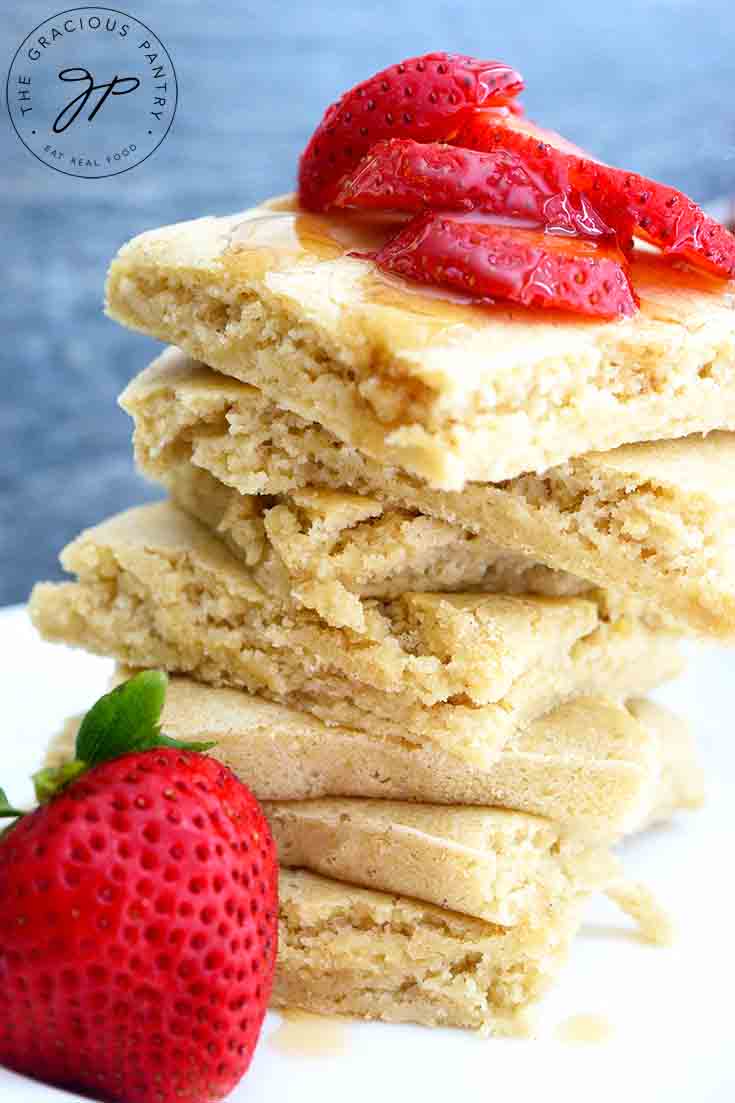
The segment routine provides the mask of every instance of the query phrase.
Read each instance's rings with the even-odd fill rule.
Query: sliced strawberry
[[[571,189],[583,195],[606,223],[615,227],[624,248],[633,234],[644,238],[668,254],[680,256],[693,265],[725,278],[735,278],[735,236],[708,215],[691,199],[677,190],[647,178],[562,149],[538,136],[546,133],[535,127],[531,131],[526,119],[506,118],[501,122],[496,118],[492,125],[488,124],[471,133],[458,134],[456,140],[471,141],[488,152],[506,151],[516,153],[531,176],[556,174],[560,190]]]
[[[466,115],[458,130],[457,135],[464,133],[472,134],[471,124],[474,119],[483,120],[488,125],[502,124],[509,119],[525,119],[525,110],[520,100],[516,98],[503,105],[491,107],[477,108]],[[453,144],[463,144],[454,136],[451,140]]]
[[[504,126],[518,133],[536,139],[564,152],[582,157],[591,157],[585,151],[558,133],[541,127],[525,117],[522,111],[512,111],[507,108],[500,108],[493,110],[481,110],[471,113],[466,117],[452,140],[452,144],[475,150],[486,151],[493,148],[493,136],[487,132],[492,131],[499,126]]]
[[[696,202],[678,190],[640,175],[592,161],[586,160],[570,166],[570,182],[588,195],[590,199],[609,219],[626,218],[632,220],[636,235],[659,247],[664,253],[681,257],[694,266],[720,277],[735,278],[735,235],[701,209]]]
[[[436,143],[419,143],[409,139],[389,139],[376,144],[360,163],[354,173],[345,179],[333,202],[335,206],[362,209],[394,210],[415,213],[430,209],[438,211],[479,211],[507,218],[527,220],[536,226],[557,229],[566,233],[597,237],[614,235],[615,229],[598,215],[585,196],[568,186],[565,164],[548,157],[527,158],[511,150],[498,149],[487,153]]]
[[[339,101],[328,108],[301,157],[299,172],[299,196],[302,207],[318,211],[328,205],[345,174],[349,173],[375,142],[383,138],[398,136],[411,137],[428,141],[451,137],[468,111],[485,106],[499,106],[509,103],[523,88],[522,76],[499,61],[484,61],[462,55],[433,53],[391,66],[343,95]]]
[[[428,212],[413,219],[372,258],[382,269],[419,282],[454,288],[479,299],[506,299],[531,307],[558,308],[603,318],[614,318],[633,314],[638,305],[626,272],[625,259],[621,251],[610,243],[602,244],[479,220],[471,216],[454,216]]]

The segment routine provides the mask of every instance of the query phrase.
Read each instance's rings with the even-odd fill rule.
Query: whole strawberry
[[[21,1073],[101,1098],[129,1103],[196,1103],[219,1099],[232,1090],[249,1066],[271,992],[277,941],[277,865],[273,841],[257,801],[233,773],[213,759],[185,749],[158,733],[155,717],[163,703],[165,676],[147,671],[101,700],[84,720],[77,741],[77,763],[36,776],[41,797],[61,786],[60,791],[33,813],[23,816],[0,839],[0,897],[4,905],[0,936],[0,983],[9,1012],[0,1024],[0,1063]],[[112,758],[125,745],[150,748]],[[84,771],[89,761],[103,763]]]

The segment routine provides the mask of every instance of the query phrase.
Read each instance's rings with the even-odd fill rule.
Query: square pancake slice
[[[468,765],[436,744],[416,746],[405,741],[323,722],[313,716],[238,690],[212,688],[178,675],[170,679],[162,721],[164,733],[187,742],[214,742],[211,753],[238,774],[261,802],[312,802],[327,798],[370,798],[386,801],[455,806],[502,806],[554,820],[569,834],[609,841],[653,823],[669,821],[678,810],[699,808],[703,798],[702,776],[689,727],[680,719],[654,703],[640,699],[623,706],[602,698],[578,698],[556,709],[510,737],[491,767]],[[69,758],[79,721],[71,720],[50,747],[46,765],[55,766]],[[131,670],[119,669],[116,681],[131,676]]]
[[[642,305],[634,317],[608,323],[567,313],[457,301],[378,274],[372,262],[348,254],[378,245],[396,226],[358,218],[304,215],[282,200],[227,217],[207,217],[146,232],[125,245],[111,265],[107,288],[107,313],[127,326],[173,344],[225,374],[256,386],[279,405],[327,428],[337,438],[387,466],[397,466],[439,488],[457,491],[468,481],[497,482],[528,472],[540,472],[590,450],[608,450],[627,442],[676,437],[717,428],[735,428],[735,288],[648,252],[634,258],[631,275]]]
[[[273,592],[283,592],[299,605],[315,611],[326,624],[364,634],[370,631],[372,599],[391,600],[411,591],[496,593],[564,597],[586,595],[610,608],[642,613],[648,622],[661,623],[661,617],[638,599],[600,590],[590,583],[498,546],[482,536],[435,518],[402,508],[386,506],[374,497],[316,486],[279,495],[244,495],[185,459],[159,477],[174,503],[222,537],[235,555],[247,563],[260,584]]]
[[[461,493],[436,490],[394,468],[386,468],[343,444],[322,427],[279,408],[256,389],[226,378],[170,349],[133,381],[120,400],[135,422],[136,459],[145,474],[167,486],[179,502],[227,535],[231,543],[241,543],[254,507],[242,498],[254,495],[280,496],[278,503],[268,502],[267,533],[296,582],[300,599],[330,616],[347,616],[356,627],[362,614],[357,602],[335,597],[339,589],[388,597],[403,582],[420,589],[519,588],[551,593],[582,592],[581,580],[644,603],[691,632],[735,638],[735,481],[727,474],[735,468],[735,433],[720,432],[590,453],[536,475],[523,476],[498,484],[469,483]]]
[[[580,924],[580,900],[551,908],[544,926],[501,926],[411,898],[349,885],[302,870],[281,869],[279,881],[279,947],[272,1006],[396,1022],[468,1028],[486,1034],[528,1034],[531,1010],[558,976]]]
[[[541,818],[501,809],[402,803],[383,800],[331,799],[298,802],[266,802],[263,806],[278,848],[280,866],[307,869],[338,880],[412,897],[505,926],[525,921],[538,926],[552,905],[582,892],[602,889],[618,875],[617,864],[605,848],[595,848],[578,841],[562,841],[560,828]]]
[[[45,637],[111,656],[129,665],[190,674],[201,681],[256,691],[334,722],[418,743],[435,742],[467,761],[492,762],[511,732],[567,698],[583,693],[625,697],[642,693],[680,670],[677,640],[626,617],[605,622],[596,603],[588,599],[410,592],[374,608],[370,636],[326,626],[315,613],[282,601],[259,586],[248,567],[204,526],[166,502],[125,512],[82,534],[61,554],[64,566],[78,575],[77,583],[39,585],[30,601],[31,618]]]
[[[400,803],[382,800],[330,799],[301,802],[265,803],[263,807],[277,845],[280,868],[303,868],[346,883],[404,895],[504,926],[545,926],[551,909],[562,907],[583,895],[603,891],[621,902],[623,909],[638,919],[642,932],[653,941],[667,942],[670,925],[646,888],[625,878],[620,862],[603,846],[564,836],[561,828],[547,820],[504,809]]]

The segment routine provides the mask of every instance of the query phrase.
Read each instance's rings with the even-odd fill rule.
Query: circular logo
[[[115,175],[135,167],[156,151],[170,129],[177,105],[178,88],[173,62],[161,40],[141,21],[123,12],[105,7],[79,7],[54,15],[32,30],[16,51],[8,74],[6,92],[8,111],[17,135],[33,155],[49,167],[69,175],[92,179]]]

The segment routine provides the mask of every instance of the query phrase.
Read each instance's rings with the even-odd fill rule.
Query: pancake
[[[374,245],[396,228],[353,216],[304,216],[283,200],[223,218],[208,217],[148,231],[125,245],[111,265],[107,287],[107,311],[116,321],[174,345],[224,373],[255,386],[282,407],[321,424],[340,440],[387,466],[397,466],[439,488],[458,491],[467,481],[496,482],[527,472],[540,472],[590,450],[608,450],[627,442],[670,438],[718,428],[735,428],[735,287],[646,251],[632,261],[632,279],[642,303],[635,316],[607,323],[567,313],[461,302],[378,275],[372,263],[347,254]]]
[[[324,798],[351,797],[441,805],[499,806],[539,815],[560,824],[566,833],[607,841],[669,819],[678,811],[700,807],[704,785],[688,725],[667,710],[648,701],[634,700],[625,707],[605,699],[579,698],[560,707],[509,738],[491,767],[484,769],[467,764],[435,744],[418,747],[401,740],[323,722],[308,714],[237,690],[212,688],[183,677],[172,677],[169,683],[163,717],[164,732],[184,741],[214,741],[211,753],[235,771],[262,802],[301,802]],[[78,721],[70,721],[49,750],[47,765],[56,765],[69,757]],[[119,670],[118,681],[132,672]]]
[[[78,574],[79,582],[37,585],[29,602],[32,619],[44,637],[108,655],[135,667],[155,666],[211,683],[260,693],[333,722],[404,740],[415,746],[433,742],[466,761],[488,766],[511,734],[564,700],[584,693],[623,698],[641,694],[679,671],[681,664],[676,639],[627,617],[604,621],[596,603],[581,597],[555,598],[499,595],[408,593],[375,609],[372,638],[325,626],[315,614],[282,601],[259,586],[245,565],[203,526],[166,502],[127,511],[82,534],[61,554],[65,568]]]
[[[535,476],[525,476],[499,484],[468,484],[461,493],[434,490],[397,470],[385,468],[344,445],[321,427],[282,410],[256,389],[230,380],[188,359],[177,350],[168,350],[130,385],[121,400],[135,420],[136,455],[143,472],[167,486],[180,502],[238,542],[238,528],[254,508],[235,496],[278,495],[282,509],[270,516],[268,538],[287,548],[300,533],[286,511],[310,514],[323,529],[332,514],[345,532],[340,547],[354,535],[356,542],[330,570],[322,550],[301,539],[292,549],[288,570],[300,572],[298,582],[306,601],[326,609],[334,599],[333,579],[352,593],[390,594],[392,585],[426,579],[418,588],[458,589],[465,585],[483,587],[483,569],[490,587],[527,581],[539,592],[581,592],[581,581],[639,601],[691,632],[726,638],[735,636],[735,551],[733,547],[735,482],[728,474],[735,464],[735,433],[721,432],[591,453]],[[343,599],[344,615],[360,618],[357,604]],[[375,553],[393,546],[393,566]],[[326,488],[342,496],[326,500],[316,492]],[[548,570],[534,573],[534,563]]]

